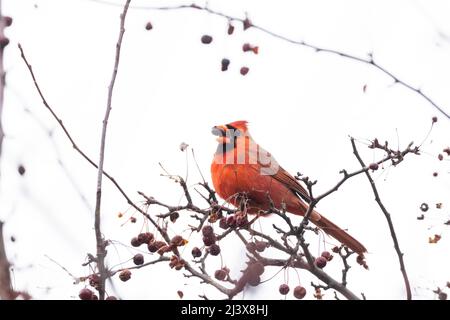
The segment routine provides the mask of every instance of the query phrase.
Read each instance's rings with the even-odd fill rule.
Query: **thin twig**
[[[407,300],[411,300],[412,298],[411,288],[405,266],[403,258],[403,253],[401,252],[398,240],[390,214],[387,210],[380,198],[376,185],[369,172],[365,171],[366,176],[370,184],[377,203],[384,215],[388,224],[391,235],[394,245],[395,250],[399,259],[400,269],[404,280],[407,298]],[[354,138],[350,138],[354,154],[361,166],[361,167],[366,168],[366,166],[359,153],[356,146]]]
[[[6,254],[3,235],[3,225],[4,225],[3,221],[0,221],[0,299],[4,300],[8,300],[12,299],[13,295],[13,291],[11,283],[10,270],[10,265],[8,260]]]

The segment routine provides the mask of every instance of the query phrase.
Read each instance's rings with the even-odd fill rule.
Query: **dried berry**
[[[227,272],[225,270],[221,269],[215,271],[214,276],[217,280],[223,281],[225,280],[227,276]]]
[[[118,300],[117,297],[113,296],[109,296],[104,300]]]
[[[265,269],[264,265],[260,262],[255,262],[251,264],[248,267],[249,272],[260,276],[261,275],[264,273]]]
[[[135,265],[142,265],[144,262],[144,258],[142,254],[137,254],[133,257],[133,261]]]
[[[249,278],[247,280],[249,285],[254,287],[260,284],[261,281],[260,276],[255,275],[253,276],[249,276]]]
[[[146,23],[145,28],[147,31],[154,29],[153,28],[152,24],[150,21]]]
[[[316,258],[315,261],[315,265],[319,268],[321,269],[325,267],[327,263],[327,259],[321,256],[321,257]]]
[[[333,253],[334,252],[335,253],[339,253],[339,247],[335,246],[332,248]]]
[[[433,124],[437,122],[438,120],[439,119],[435,116],[432,117],[432,122]]]
[[[328,251],[323,251],[321,254],[321,256],[325,258],[327,261],[331,261],[333,257],[333,255]]]
[[[100,282],[100,278],[97,274],[93,274],[88,277],[88,278],[90,286],[91,286],[97,289]]]
[[[438,172],[433,172],[433,177],[437,177],[438,176]]]
[[[299,299],[303,299],[305,297],[306,293],[306,289],[302,286],[296,286],[293,293],[295,298]]]
[[[18,169],[18,173],[22,176],[25,174],[26,170],[24,166],[23,165],[19,165],[17,171]]]
[[[368,168],[374,171],[378,170],[379,167],[378,163],[372,163],[368,166],[370,167]]]
[[[131,277],[131,271],[127,269],[123,270],[122,270],[119,275],[120,280],[124,282],[128,281]]]
[[[155,241],[148,244],[148,250],[153,253],[157,251],[161,248],[167,245],[165,244],[167,243],[160,241]]]
[[[175,211],[176,212],[172,212],[169,217],[169,218],[172,223],[176,222],[176,221],[179,217],[179,213]]]
[[[235,219],[234,215],[231,215],[227,217],[227,224],[229,228],[233,228],[234,227],[236,223],[236,219]]]
[[[228,35],[229,35],[233,34],[234,30],[234,27],[231,23],[231,21],[228,25],[228,27],[227,31]]]
[[[252,27],[252,23],[251,22],[248,18],[247,16],[246,18],[243,22],[243,29],[244,31],[251,27]]]
[[[140,243],[143,244],[147,244],[153,241],[154,239],[154,235],[152,233],[148,232],[144,233],[140,233],[137,238]]]
[[[241,67],[240,72],[240,74],[244,76],[249,72],[249,68],[244,66],[245,67]]]
[[[183,246],[185,243],[185,241],[182,236],[178,235],[175,236],[171,239],[170,244],[174,246]]]
[[[178,295],[180,299],[182,299],[184,295],[183,291],[179,290],[177,291],[177,295]]]
[[[3,16],[2,18],[4,21],[6,27],[7,27],[11,26],[13,21],[12,17],[8,16]]]
[[[230,60],[226,58],[223,58],[221,61],[221,71],[227,71],[230,63]]]
[[[256,244],[254,242],[250,242],[246,244],[246,248],[249,252],[253,252],[256,251]]]
[[[223,229],[228,229],[227,219],[226,217],[222,217],[219,222],[219,227]]]
[[[213,234],[213,236],[203,236],[203,238],[202,239],[205,246],[210,246],[214,244],[216,240],[216,238]]]
[[[214,235],[214,230],[212,226],[208,225],[207,225],[202,228],[202,232],[203,236],[209,236]]]
[[[289,286],[287,284],[283,284],[279,286],[279,290],[280,294],[285,295],[287,295],[290,290]]]
[[[447,300],[447,293],[446,293],[442,291],[440,293],[439,291],[438,298],[440,300]]]
[[[450,147],[445,147],[447,148],[443,149],[443,153],[444,151],[449,157],[450,155]]]
[[[133,237],[131,240],[131,245],[134,247],[138,247],[143,243],[139,241],[138,237]]]
[[[2,37],[1,39],[0,37],[0,48],[4,48],[9,44],[10,40],[6,37]]]
[[[167,245],[165,245],[163,246],[157,250],[157,253],[160,255],[162,255],[168,252],[172,251],[172,250],[174,247],[170,245],[171,246]]]
[[[79,294],[79,298],[82,300],[92,300],[94,293],[93,295],[93,291],[87,288],[83,288],[85,289],[80,290]]]
[[[429,207],[427,203],[422,203],[420,207],[420,210],[424,212],[428,211]]]
[[[255,241],[255,247],[256,251],[261,252],[263,252],[267,247],[267,243],[263,241],[257,241],[259,240]]]
[[[246,226],[248,224],[248,220],[246,215],[238,215],[236,218],[236,225],[237,227],[241,227],[241,228]]]
[[[197,247],[195,247],[191,250],[193,251],[191,252],[193,257],[196,258],[200,257],[202,254],[201,250]]]
[[[203,35],[201,38],[201,42],[204,44],[210,44],[212,42],[213,38],[211,36],[207,35]]]
[[[219,245],[216,244],[212,244],[209,248],[209,252],[212,256],[216,256],[220,254],[221,250]]]
[[[245,52],[251,51],[255,54],[258,54],[259,48],[258,46],[254,46],[248,43],[246,43],[242,46],[242,50]]]
[[[135,217],[131,217],[130,220],[131,223],[136,223],[137,219]]]
[[[442,161],[444,157],[443,156],[442,154],[438,154],[438,158],[441,162]]]

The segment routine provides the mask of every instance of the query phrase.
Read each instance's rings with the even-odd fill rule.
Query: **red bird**
[[[307,210],[310,199],[309,194],[302,185],[276,162],[272,155],[257,144],[251,137],[248,130],[246,121],[237,121],[229,124],[213,127],[212,133],[217,136],[218,146],[211,167],[211,174],[214,187],[219,196],[235,206],[239,206],[239,194],[246,194],[248,198],[247,208],[249,213],[256,213],[260,210],[267,210],[271,208],[270,200],[274,207],[280,209],[284,207],[286,211],[294,214],[304,216]],[[331,236],[357,253],[362,254],[367,251],[362,244],[332,222],[313,209],[310,220]]]

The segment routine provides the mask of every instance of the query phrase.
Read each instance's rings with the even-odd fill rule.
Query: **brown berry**
[[[131,277],[131,271],[127,269],[123,270],[122,270],[119,275],[120,280],[124,282],[128,281]]]
[[[184,243],[184,239],[179,235],[174,236],[171,240],[170,243],[170,244],[176,246],[183,246],[185,242]]]
[[[249,276],[248,281],[248,283],[249,285],[254,287],[259,285],[261,281],[260,276],[254,275],[253,276]]]
[[[135,217],[131,217],[130,220],[131,223],[136,223],[137,219]]]
[[[142,265],[144,262],[144,258],[142,254],[137,254],[133,257],[133,261],[135,265]]]
[[[193,251],[191,252],[193,257],[196,258],[200,257],[202,254],[201,250],[197,247],[195,247],[191,250]]]
[[[306,293],[306,289],[302,286],[296,286],[293,293],[295,298],[299,299],[303,299],[305,297]]]
[[[4,21],[6,27],[7,27],[11,26],[13,21],[12,17],[8,16],[3,16],[2,18]]]
[[[253,252],[256,251],[256,244],[254,242],[250,242],[246,244],[246,248],[249,252]]]
[[[104,300],[118,300],[117,297],[113,296],[109,296]]]
[[[95,287],[93,288],[97,288],[100,282],[100,278],[97,274],[93,274],[88,277],[88,278],[90,286]]]
[[[255,247],[256,251],[261,252],[263,252],[267,247],[267,243],[263,241],[257,241],[259,240],[255,241]]]
[[[226,58],[223,58],[221,61],[221,71],[227,71],[230,63],[230,60]]]
[[[260,276],[261,275],[264,273],[265,269],[264,265],[260,262],[254,262],[248,266],[249,271],[255,274]]]
[[[287,295],[290,290],[289,286],[287,284],[283,284],[279,286],[279,290],[280,294],[285,295]]]
[[[379,167],[378,163],[372,163],[368,166],[370,167],[368,168],[374,171],[378,170]]]
[[[145,28],[147,31],[154,29],[153,28],[152,24],[150,21],[146,23]]]
[[[201,38],[201,42],[204,44],[210,44],[213,40],[213,38],[211,36],[207,35],[203,35]]]
[[[223,229],[228,229],[227,219],[226,217],[222,217],[219,221],[219,227]]]
[[[321,256],[325,258],[327,261],[331,261],[333,257],[333,255],[328,251],[323,251],[321,254]]]
[[[152,233],[148,232],[144,233],[140,233],[137,238],[141,244],[147,244],[153,241],[154,239],[154,235]]]
[[[26,170],[24,166],[23,165],[19,165],[17,171],[18,169],[18,173],[22,176],[25,174]]]
[[[227,276],[227,272],[225,270],[221,269],[215,271],[214,276],[217,280],[223,281],[225,280]]]
[[[213,245],[216,241],[216,238],[214,234],[213,235],[207,236],[203,236],[203,238],[202,239],[205,246],[209,246]]]
[[[249,72],[249,68],[244,66],[245,67],[241,67],[240,72],[240,74],[244,76]]]
[[[1,39],[0,37],[0,48],[4,48],[9,44],[10,40],[6,37],[2,37]]]
[[[83,288],[85,289],[80,290],[79,294],[79,298],[82,300],[92,300],[94,293],[93,295],[93,291],[87,288]]]
[[[172,212],[169,217],[169,218],[172,223],[175,223],[176,221],[179,217],[179,213],[175,211],[176,212]]]
[[[95,294],[94,293],[91,300],[99,300],[98,296]]]
[[[433,172],[433,177],[437,177],[438,176],[438,172]]]
[[[231,215],[227,217],[227,224],[229,228],[233,228],[234,227],[236,223],[236,219],[235,219],[234,215]]]
[[[214,230],[212,226],[208,225],[207,225],[202,228],[202,232],[203,236],[209,236],[214,235]]]
[[[440,293],[439,291],[438,298],[440,300],[447,300],[447,293],[446,293],[442,291]]]
[[[228,25],[228,27],[227,31],[228,35],[229,35],[233,34],[234,30],[234,27],[231,23],[231,21]]]
[[[209,248],[209,252],[212,256],[216,256],[220,254],[221,250],[219,245],[216,244],[212,244]]]
[[[327,259],[322,256],[315,259],[315,264],[317,267],[321,269],[325,267],[327,263]]]
[[[246,226],[248,224],[248,220],[246,215],[240,215],[236,217],[236,225],[237,227],[241,227],[241,228]]]
[[[138,247],[143,243],[139,241],[138,237],[133,237],[131,240],[131,245],[134,247]]]
[[[160,248],[165,246],[166,244],[165,242],[159,241],[155,241],[148,244],[148,250],[153,253],[159,250]]]
[[[248,28],[252,27],[252,25],[251,21],[247,18],[243,21],[243,30],[247,30]]]
[[[442,161],[444,157],[443,156],[442,154],[438,154],[438,158],[441,162]]]
[[[432,118],[432,122],[433,124],[437,122],[438,120],[439,119],[435,116],[433,117]]]

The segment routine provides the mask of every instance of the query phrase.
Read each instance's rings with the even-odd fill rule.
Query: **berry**
[[[212,226],[208,225],[207,225],[202,228],[202,232],[203,236],[209,236],[214,235],[214,230]]]
[[[153,253],[157,251],[161,248],[165,246],[166,244],[165,242],[159,241],[155,241],[148,244],[148,250]]]
[[[212,256],[216,256],[220,254],[221,250],[219,245],[216,244],[212,244],[209,248],[209,252]]]
[[[131,271],[127,269],[123,270],[122,270],[119,275],[120,280],[124,282],[128,281],[131,277]]]
[[[235,219],[234,215],[231,215],[227,217],[227,224],[229,228],[233,228],[234,227],[236,223],[236,219]]]
[[[201,38],[201,42],[204,44],[210,44],[212,42],[213,38],[211,36],[207,35],[203,35]]]
[[[202,254],[201,250],[197,247],[195,247],[191,250],[193,251],[191,252],[193,257],[196,258],[200,257]]]
[[[175,211],[176,212],[172,212],[169,217],[169,218],[172,223],[176,222],[176,221],[179,217],[179,213]]]
[[[440,293],[439,291],[438,298],[440,300],[447,300],[447,293],[446,293],[442,291]]]
[[[427,203],[422,203],[420,207],[420,210],[424,212],[428,211],[429,207]]]
[[[317,267],[321,269],[325,267],[327,263],[327,259],[322,256],[315,259],[315,264]]]
[[[246,215],[240,215],[236,217],[236,226],[239,227],[243,227],[247,225],[248,224],[248,220]]]
[[[251,21],[247,18],[243,21],[243,30],[247,30],[248,28],[252,27],[252,25]]]
[[[134,247],[138,247],[143,243],[139,241],[138,237],[133,237],[131,240],[131,245]]]
[[[144,262],[144,258],[142,254],[137,254],[133,257],[133,261],[135,265],[142,265]]]
[[[263,241],[255,241],[255,247],[256,251],[261,252],[263,252],[267,247],[267,243]]]
[[[225,58],[224,57],[221,61],[221,71],[227,71],[230,63],[230,60]]]
[[[433,117],[432,118],[432,123],[436,123],[438,120],[439,119],[435,116]]]
[[[143,244],[147,244],[153,241],[154,239],[154,235],[152,233],[148,232],[144,233],[140,233],[137,238],[140,243]]]
[[[171,240],[170,243],[170,244],[176,246],[183,246],[185,244],[185,240],[179,235],[174,236]]]
[[[98,286],[100,282],[100,279],[98,275],[97,274],[93,274],[88,277],[90,286],[91,286],[97,289]]]
[[[214,276],[217,280],[223,281],[225,280],[227,276],[227,272],[225,270],[221,269],[215,271]]]
[[[10,40],[6,37],[2,37],[1,39],[0,37],[0,48],[4,48],[9,44]]]
[[[240,74],[244,76],[249,72],[249,68],[244,66],[245,67],[241,67],[240,72]]]
[[[442,154],[438,154],[438,158],[441,162],[442,161],[444,157],[443,156]]]
[[[131,217],[130,220],[131,223],[136,223],[137,219],[135,217]]]
[[[248,283],[249,285],[254,287],[260,284],[261,281],[260,276],[252,276],[250,275],[248,279]]]
[[[229,22],[227,31],[228,35],[229,35],[233,34],[234,30],[234,26],[230,23]]]
[[[306,293],[306,289],[302,286],[296,286],[293,293],[295,298],[299,299],[303,299],[305,297]]]
[[[438,175],[438,173],[437,172],[433,172],[433,177],[437,177]]]
[[[254,252],[256,249],[256,244],[254,242],[250,242],[246,244],[246,249],[250,252]]]
[[[18,169],[18,173],[22,176],[25,174],[26,170],[24,166],[23,165],[19,165],[17,171]]]
[[[280,284],[279,290],[280,294],[285,295],[287,295],[290,290],[289,286],[286,284],[282,284],[281,286]]]
[[[226,217],[222,217],[219,221],[219,227],[223,229],[228,229],[227,219]]]
[[[261,275],[264,273],[265,269],[264,265],[260,262],[256,262],[251,264],[248,266],[249,271],[255,274],[260,276]]]
[[[205,246],[209,246],[213,245],[216,241],[216,238],[214,234],[210,236],[203,236],[203,238],[202,239]]]
[[[333,255],[328,251],[323,251],[321,254],[321,256],[327,260],[327,261],[331,261],[333,257]]]
[[[145,28],[148,32],[150,30],[153,29],[152,23],[150,21],[146,23]]]
[[[2,17],[3,19],[6,27],[7,27],[11,26],[13,21],[12,17],[8,16],[4,16]]]
[[[368,168],[374,171],[378,170],[379,167],[378,163],[372,163],[368,166],[370,167]]]
[[[79,294],[79,298],[82,300],[92,300],[93,296],[93,291],[87,288],[83,288],[85,289],[80,290]]]
[[[94,293],[91,300],[99,300],[98,296],[95,294]]]
[[[113,296],[109,296],[104,300],[118,300],[117,297]]]

